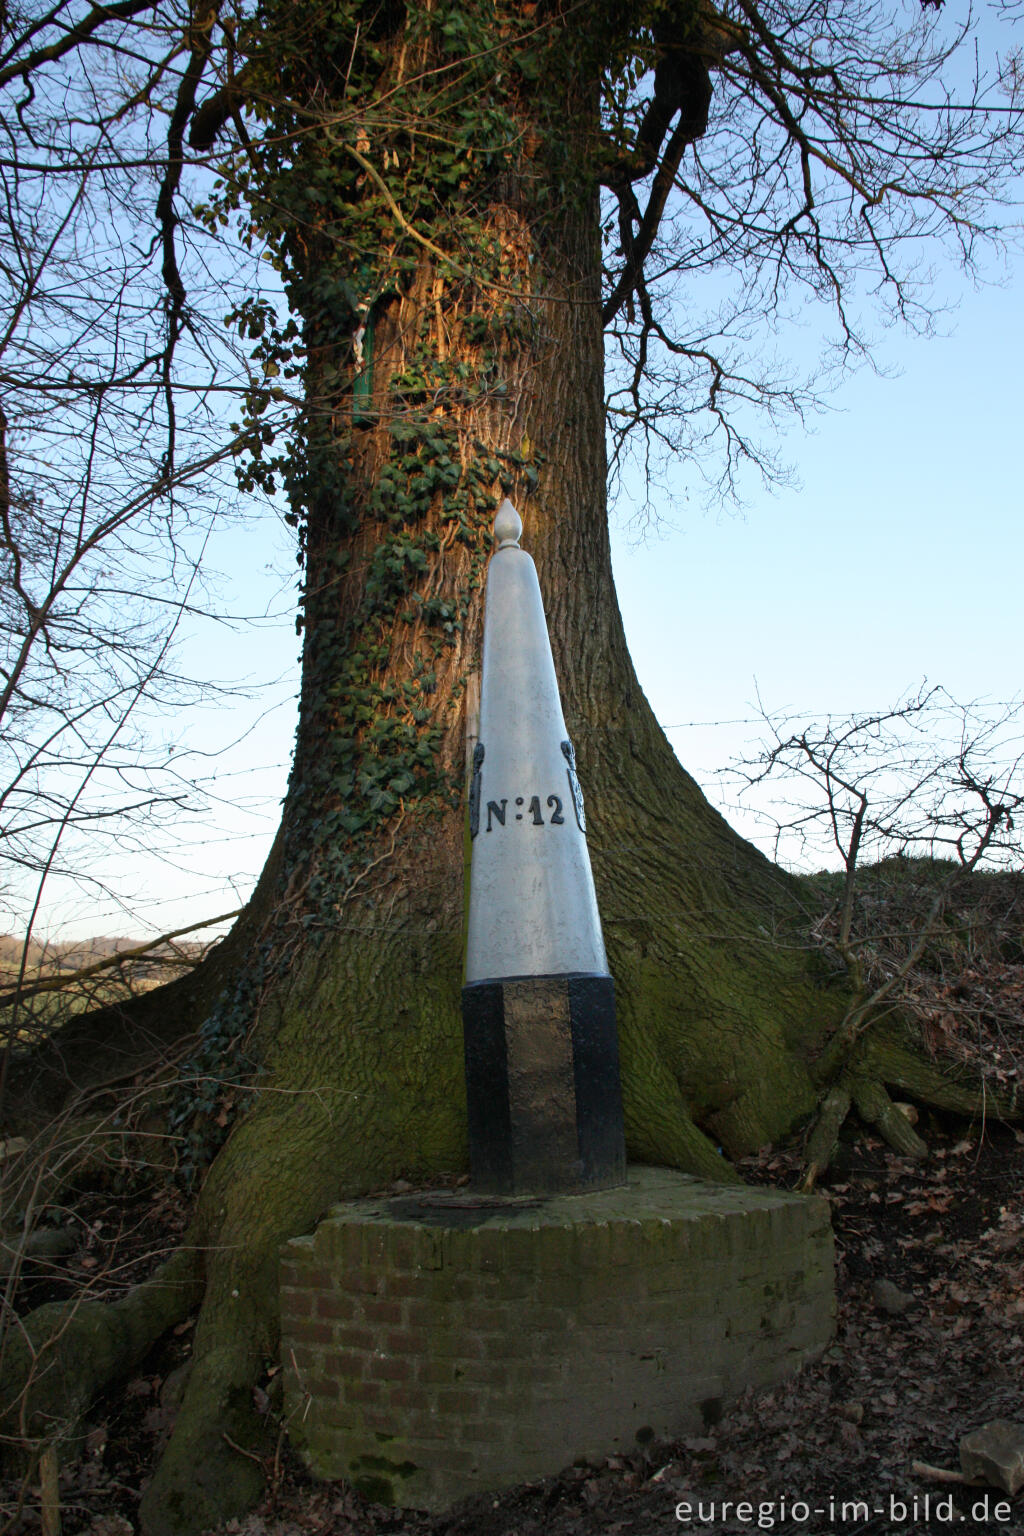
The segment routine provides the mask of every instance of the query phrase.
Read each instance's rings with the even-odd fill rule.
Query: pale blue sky
[[[799,475],[799,487],[768,495],[753,487],[743,516],[695,513],[634,548],[620,519],[615,538],[616,576],[627,632],[641,681],[661,723],[742,720],[756,713],[757,691],[769,709],[804,716],[881,709],[927,677],[964,702],[977,698],[1008,699],[1021,692],[1021,591],[1024,568],[1022,504],[1024,309],[1020,289],[1009,277],[1001,287],[967,292],[946,324],[953,334],[924,339],[889,334],[877,350],[881,362],[900,371],[893,380],[864,371],[846,382],[808,434],[791,430],[784,446]],[[756,725],[671,729],[670,739],[689,770],[714,794],[714,772],[734,753],[748,752]]]

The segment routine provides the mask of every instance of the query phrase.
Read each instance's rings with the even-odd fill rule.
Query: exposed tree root
[[[805,1172],[800,1187],[804,1193],[813,1190],[818,1178],[830,1165],[836,1150],[840,1131],[851,1109],[855,1107],[862,1121],[874,1127],[893,1150],[903,1155],[918,1158],[927,1157],[927,1144],[918,1136],[906,1114],[896,1106],[878,1079],[846,1072],[825,1094],[806,1140],[805,1155]]]
[[[853,1060],[824,1093],[806,1140],[804,1178],[800,1187],[808,1192],[831,1163],[843,1123],[852,1107],[866,1124],[873,1126],[895,1152],[918,1159],[927,1156],[928,1146],[893,1099],[888,1090],[894,1089],[918,1104],[973,1117],[987,1115],[1007,1123],[1024,1117],[1024,1099],[1017,1084],[1007,1089],[991,1086],[957,1064],[928,1057],[898,1020],[889,1018],[861,1037]],[[819,1073],[824,1056],[816,1064]]]
[[[196,1361],[189,1377],[185,1402],[174,1434],[140,1503],[140,1528],[148,1536],[174,1536],[184,1530],[202,1530],[221,1522],[226,1512],[242,1512],[258,1500],[265,1482],[264,1453],[269,1452],[268,1428],[253,1406],[253,1388],[261,1363],[259,1354],[244,1342],[207,1348]]]
[[[853,1101],[862,1119],[877,1129],[891,1148],[902,1155],[917,1158],[925,1158],[928,1153],[927,1145],[916,1133],[906,1115],[896,1107],[883,1086],[877,1079],[858,1077],[851,1084]]]
[[[835,1152],[840,1131],[852,1105],[851,1092],[845,1081],[841,1081],[830,1089],[823,1100],[807,1140],[805,1152],[805,1175],[800,1187],[804,1192],[810,1192],[814,1187],[818,1176],[829,1167]]]
[[[184,1249],[165,1262],[150,1279],[116,1302],[104,1303],[85,1299],[42,1306],[23,1320],[13,1320],[7,1325],[0,1377],[0,1449],[4,1459],[20,1465],[47,1444],[76,1442],[81,1416],[100,1392],[125,1377],[169,1328],[189,1314],[201,1296],[200,1263],[196,1252]]]
[[[914,1101],[939,1109],[970,1116],[985,1114],[1009,1122],[1024,1117],[1024,1085],[1017,1083],[1007,1089],[979,1078],[978,1074],[941,1058],[929,1058],[909,1030],[889,1021],[865,1035],[857,1059],[857,1069]]]

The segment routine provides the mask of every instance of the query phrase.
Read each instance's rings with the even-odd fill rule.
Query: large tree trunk
[[[175,1432],[142,1504],[146,1536],[192,1533],[243,1508],[259,1491],[265,1430],[252,1405],[252,1383],[276,1348],[278,1251],[287,1238],[309,1230],[334,1200],[402,1176],[423,1180],[467,1165],[460,1011],[466,845],[464,794],[466,735],[482,634],[482,582],[494,513],[504,489],[517,501],[538,569],[565,708],[587,800],[588,834],[618,1008],[628,1151],[636,1159],[731,1178],[730,1160],[786,1133],[818,1103],[808,1059],[843,1011],[842,994],[819,986],[798,935],[802,917],[796,885],[729,829],[680,767],[641,693],[627,653],[612,580],[606,519],[598,203],[589,142],[596,125],[596,75],[577,21],[549,25],[538,69],[519,76],[508,59],[489,65],[505,148],[417,202],[407,190],[402,227],[378,200],[376,269],[356,261],[360,219],[385,178],[384,144],[408,163],[413,135],[407,123],[358,138],[331,86],[366,84],[351,28],[334,38],[317,12],[291,9],[287,47],[277,38],[271,66],[324,115],[289,161],[249,192],[258,218],[292,220],[275,244],[304,330],[306,410],[290,488],[305,525],[305,655],[297,751],[266,917],[206,1036],[206,1069],[248,1073],[245,1107],[206,1175],[191,1236],[204,1286],[191,1375]],[[376,10],[377,99],[402,101],[403,85],[450,61],[439,40],[446,8],[422,13]],[[360,294],[373,295],[373,390],[354,401]],[[444,145],[466,135],[467,102],[486,100],[464,82],[435,128]],[[340,204],[318,219],[294,203],[324,180]],[[507,37],[508,18],[486,23]]]
[[[483,570],[503,481],[521,510],[545,597],[552,644],[588,803],[590,842],[619,1008],[627,1137],[633,1157],[732,1178],[728,1160],[781,1133],[815,1105],[813,1085],[792,1046],[795,1033],[826,1010],[800,954],[771,943],[799,914],[791,885],[726,826],[679,767],[640,690],[627,653],[613,587],[607,535],[596,187],[571,185],[546,206],[534,189],[551,178],[551,146],[525,144],[472,217],[501,252],[489,269],[496,286],[449,269],[421,244],[412,271],[374,312],[373,395],[354,424],[348,335],[332,334],[311,299],[346,256],[324,239],[289,254],[310,351],[306,462],[330,472],[304,488],[307,568],[306,651],[297,757],[285,816],[283,875],[270,941],[274,956],[251,1046],[261,1066],[257,1092],[214,1163],[202,1193],[195,1240],[209,1255],[193,1370],[179,1424],[142,1507],[148,1536],[193,1529],[239,1506],[257,1487],[260,1468],[230,1445],[259,1451],[260,1430],[249,1404],[250,1383],[275,1347],[277,1254],[285,1238],[310,1229],[333,1200],[402,1175],[418,1179],[463,1168],[467,1158],[460,1013],[465,864],[464,763],[468,708],[480,655]],[[469,252],[452,211],[428,226],[429,241]],[[577,81],[574,131],[592,126],[593,84]],[[559,89],[567,134],[564,64]],[[433,396],[413,382],[430,375]]]

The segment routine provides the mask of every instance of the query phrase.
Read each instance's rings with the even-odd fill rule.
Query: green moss
[[[389,1479],[379,1476],[367,1475],[365,1476],[354,1476],[350,1479],[353,1489],[362,1497],[370,1501],[387,1506],[393,1505],[395,1501],[395,1491],[392,1483]]]
[[[4,1341],[4,1397],[0,1428],[0,1450],[17,1464],[34,1441],[76,1441],[81,1416],[100,1391],[126,1377],[166,1329],[187,1315],[199,1298],[197,1255],[186,1251],[173,1256],[146,1282],[112,1305],[88,1300],[49,1304],[34,1311],[17,1329],[10,1329]]]
[[[399,1478],[406,1479],[420,1470],[417,1464],[408,1460],[397,1462],[378,1456],[364,1456],[356,1459],[352,1462],[353,1473],[360,1474],[364,1471],[375,1473],[387,1474],[389,1478]],[[384,1436],[376,1435],[377,1439],[393,1440],[394,1436]]]
[[[402,1502],[402,1484],[419,1471],[419,1466],[411,1460],[396,1462],[381,1456],[365,1455],[353,1459],[348,1468],[347,1479],[355,1491],[364,1498],[386,1506],[392,1506]],[[374,1437],[378,1440],[393,1440],[393,1436],[378,1434]]]

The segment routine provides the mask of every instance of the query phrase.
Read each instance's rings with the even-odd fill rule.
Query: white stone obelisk
[[[519,544],[523,523],[507,499],[494,522],[498,546],[488,569],[479,731],[470,794],[471,869],[465,985],[463,995],[471,1157],[474,1183],[508,1192],[586,1189],[622,1183],[625,1173],[613,983],[609,975],[586,839],[583,799],[561,705],[535,564]]]

